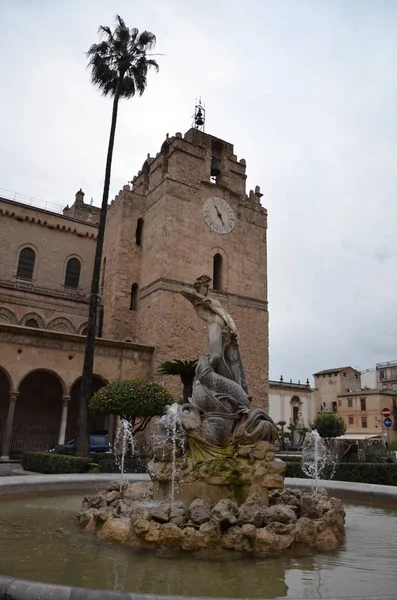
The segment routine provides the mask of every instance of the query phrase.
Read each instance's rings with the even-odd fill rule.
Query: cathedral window
[[[77,290],[79,286],[80,274],[81,269],[81,265],[80,261],[76,258],[72,258],[68,260],[66,271],[64,287],[70,289]]]
[[[136,234],[136,245],[140,247],[142,246],[142,238],[144,221],[143,218],[139,218],[137,221]]]
[[[135,283],[131,286],[130,303],[130,310],[137,310],[138,292],[139,287],[137,283]]]
[[[215,253],[213,261],[213,290],[221,290],[223,282],[223,259],[221,254]]]
[[[36,256],[34,250],[28,247],[25,248],[20,251],[19,259],[17,273],[17,278],[29,281],[32,281],[33,277],[35,258]]]

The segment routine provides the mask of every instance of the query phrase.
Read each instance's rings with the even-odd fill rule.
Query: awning
[[[339,436],[333,439],[342,440],[358,440],[375,439],[379,439],[383,438],[381,433],[379,434],[346,434]]]

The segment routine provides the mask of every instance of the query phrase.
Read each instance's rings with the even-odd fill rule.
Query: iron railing
[[[25,204],[29,206],[52,212],[59,214],[63,214],[63,207],[55,203],[45,201],[26,195],[2,188],[0,188],[0,197],[9,200],[20,203]]]
[[[59,428],[55,430],[41,427],[35,427],[17,426],[13,428],[13,432],[10,450],[10,458],[20,458],[23,452],[30,451],[46,451],[57,445],[59,433]]]

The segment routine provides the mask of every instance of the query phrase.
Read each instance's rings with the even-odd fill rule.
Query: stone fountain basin
[[[58,598],[62,600],[104,599],[135,600],[141,599],[145,600],[182,598],[170,595],[165,596],[116,592],[47,584],[0,576],[0,599],[15,600],[31,600],[39,598],[43,600]],[[5,496],[30,492],[34,494],[41,492],[102,489],[104,485],[115,479],[113,474],[108,475],[35,475],[0,478],[0,495]],[[322,481],[321,487],[326,488],[331,495],[341,497],[345,500],[357,501],[361,504],[388,506],[397,507],[397,488],[374,485],[332,481]],[[289,488],[311,489],[312,481],[286,478],[284,487]],[[149,477],[145,475],[126,475],[126,481],[148,481]],[[378,594],[385,600],[397,599],[397,595],[383,597],[380,589]]]

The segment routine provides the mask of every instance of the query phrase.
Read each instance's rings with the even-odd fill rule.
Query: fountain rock
[[[330,498],[323,492],[303,493],[298,490],[274,491],[270,497],[270,507],[265,503],[259,494],[251,494],[241,506],[227,498],[212,504],[209,499],[196,498],[187,508],[182,502],[176,502],[172,508],[167,504],[153,502],[150,486],[145,486],[147,494],[143,500],[134,500],[142,484],[134,483],[124,487],[117,498],[113,499],[108,490],[94,496],[87,496],[78,517],[81,527],[90,532],[95,532],[99,539],[143,549],[165,548],[169,551],[174,550],[214,552],[216,557],[221,551],[236,551],[260,557],[276,556],[288,551],[293,553],[303,547],[319,551],[333,550],[343,542],[345,513],[341,501],[335,498]],[[315,517],[306,517],[308,505]],[[122,515],[119,507],[123,507]]]

